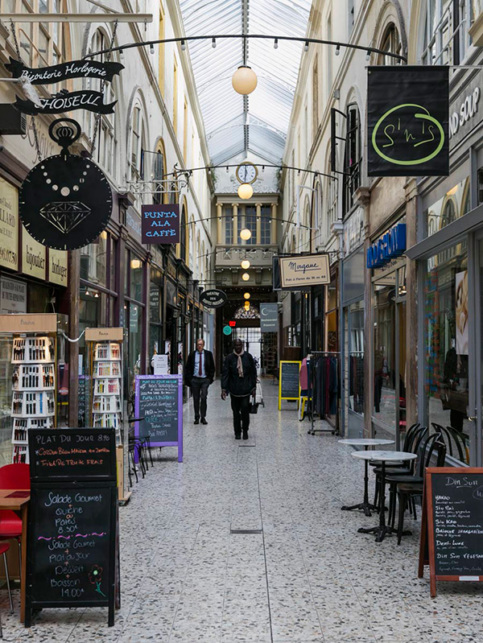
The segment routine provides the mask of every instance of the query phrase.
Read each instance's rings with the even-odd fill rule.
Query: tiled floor
[[[376,545],[373,537],[357,533],[358,527],[375,525],[377,518],[339,510],[342,505],[361,501],[363,464],[351,457],[351,448],[342,445],[329,433],[307,436],[308,422],[298,422],[294,405],[284,403],[284,412],[277,412],[277,388],[268,381],[264,382],[265,405],[253,419],[249,442],[234,441],[229,402],[221,402],[217,383],[210,389],[208,425],[192,426],[192,410],[185,409],[185,459],[179,464],[174,450],[163,449],[162,458],[135,487],[130,504],[121,509],[122,608],[116,615],[116,626],[108,629],[106,610],[43,610],[30,630],[24,629],[8,612],[7,591],[0,591],[0,605],[6,641],[87,643],[93,641],[140,643],[147,641],[195,643],[300,643],[319,642],[450,643],[483,642],[481,585],[439,583],[437,599],[430,600],[427,571],[423,580],[417,578],[418,528],[398,547],[393,536]]]

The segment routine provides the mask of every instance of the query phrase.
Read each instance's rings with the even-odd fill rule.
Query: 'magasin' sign
[[[402,223],[398,223],[389,230],[370,246],[367,252],[367,268],[371,269],[375,268],[379,268],[385,265],[397,257],[401,256],[406,251],[406,224]]]
[[[368,176],[444,176],[449,174],[449,140],[448,131],[449,109],[448,67],[407,66],[403,67],[369,67],[368,86]]]

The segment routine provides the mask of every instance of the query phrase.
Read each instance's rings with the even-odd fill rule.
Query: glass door
[[[475,355],[479,355],[475,362],[475,369],[476,371],[474,380],[476,385],[474,410],[474,414],[468,418],[474,422],[473,445],[471,461],[471,465],[481,467],[483,463],[483,448],[482,444],[483,426],[483,319],[483,238],[478,238],[475,243],[476,254],[475,287],[474,309],[475,311]]]

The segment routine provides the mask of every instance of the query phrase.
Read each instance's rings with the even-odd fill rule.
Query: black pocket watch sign
[[[107,226],[112,210],[112,191],[106,176],[92,160],[70,154],[67,148],[80,137],[81,129],[79,124],[71,119],[58,119],[51,124],[49,131],[50,137],[63,148],[60,155],[48,157],[33,168],[22,183],[19,194],[19,214],[23,224],[33,238],[45,246],[62,250],[71,250],[83,247],[96,239]]]

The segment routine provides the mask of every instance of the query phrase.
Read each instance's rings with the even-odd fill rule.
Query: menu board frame
[[[153,447],[161,447],[172,446],[178,448],[178,462],[183,462],[183,379],[182,375],[136,375],[135,392],[135,412],[136,418],[142,418],[142,406],[140,403],[140,385],[141,381],[166,380],[175,380],[178,382],[177,401],[177,409],[178,415],[177,420],[178,426],[177,437],[177,441],[158,441],[151,438],[148,446]],[[135,423],[135,433],[136,437],[141,437],[144,435],[141,430],[142,426],[142,420]]]
[[[293,397],[288,397],[282,396],[283,388],[283,364],[298,364],[298,373],[300,377],[301,362],[297,360],[281,360],[279,364],[279,402],[278,409],[281,410],[281,404],[282,400],[296,400],[298,403],[300,399],[300,381],[298,387],[298,392],[297,396]]]
[[[419,560],[418,571],[418,577],[422,579],[425,564],[429,565],[430,577],[430,594],[433,599],[436,595],[436,581],[477,582],[483,582],[483,575],[441,575],[437,574],[436,560],[437,546],[435,531],[435,515],[433,503],[433,486],[432,482],[434,476],[447,475],[457,476],[480,475],[483,477],[483,468],[473,467],[434,467],[426,469],[425,476],[425,482],[423,492],[422,517]],[[464,489],[472,490],[474,486],[465,486]]]

